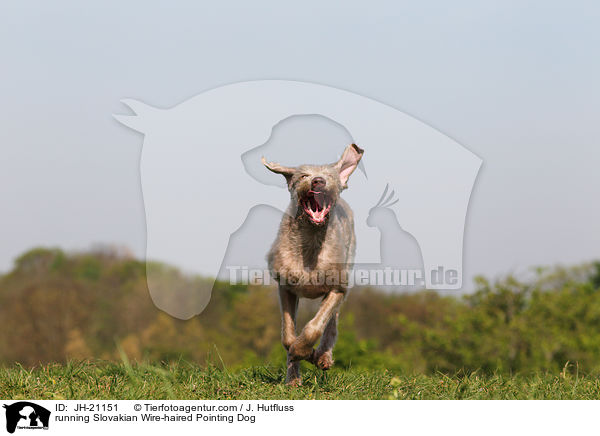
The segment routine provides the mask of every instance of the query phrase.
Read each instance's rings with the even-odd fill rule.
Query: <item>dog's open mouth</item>
[[[301,204],[304,210],[312,222],[316,224],[320,224],[324,223],[330,210],[332,205],[332,201],[330,196],[323,192],[317,192],[310,190],[301,201]]]

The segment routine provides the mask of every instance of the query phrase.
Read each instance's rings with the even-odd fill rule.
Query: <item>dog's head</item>
[[[347,188],[347,181],[356,168],[365,151],[354,144],[350,144],[345,150],[339,161],[328,165],[303,165],[296,167],[287,167],[277,163],[269,162],[262,158],[263,164],[274,173],[282,174],[286,179],[293,203],[298,207],[296,217],[317,226],[325,224],[328,220],[330,211],[334,208],[342,190]]]

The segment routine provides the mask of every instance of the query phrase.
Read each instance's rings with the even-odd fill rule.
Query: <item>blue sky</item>
[[[404,111],[457,140],[484,160],[471,201],[465,235],[465,273],[495,275],[540,264],[573,263],[597,258],[600,245],[599,165],[600,65],[600,6],[594,2],[511,1],[469,2],[379,2],[367,5],[354,2],[304,2],[295,6],[276,2],[221,2],[211,5],[194,2],[21,2],[3,2],[0,8],[0,119],[0,193],[3,205],[0,232],[0,272],[9,269],[14,256],[35,245],[57,245],[69,249],[85,249],[98,242],[126,245],[141,257],[145,247],[144,218],[138,167],[142,137],[118,124],[110,115],[127,111],[118,101],[129,96],[159,107],[171,107],[207,89],[234,82],[258,79],[292,79],[329,85],[365,95]]]

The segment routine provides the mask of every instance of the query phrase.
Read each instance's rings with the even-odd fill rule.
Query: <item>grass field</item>
[[[483,375],[476,373],[453,375],[412,375],[392,374],[386,371],[333,370],[327,373],[311,369],[304,370],[303,386],[297,389],[285,386],[283,368],[263,366],[231,371],[213,366],[201,367],[183,362],[166,366],[157,365],[99,362],[73,362],[66,365],[53,364],[30,370],[18,366],[0,369],[0,399],[22,399],[595,399],[600,398],[600,378],[564,372],[556,375],[542,374],[527,376]]]

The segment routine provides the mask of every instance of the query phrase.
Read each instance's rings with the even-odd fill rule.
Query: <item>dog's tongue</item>
[[[328,200],[326,194],[323,192],[309,191],[305,205],[305,209],[315,223],[322,223],[325,219],[330,209],[331,205],[327,203]]]
[[[325,207],[324,202],[325,204],[325,197],[324,193],[320,192],[314,192],[313,190],[313,197],[316,203],[318,210],[320,210],[324,208]]]

